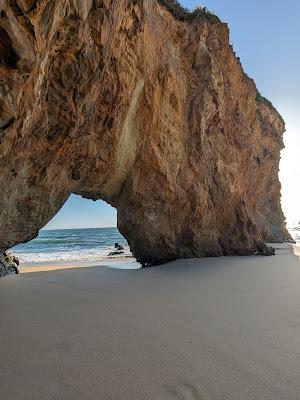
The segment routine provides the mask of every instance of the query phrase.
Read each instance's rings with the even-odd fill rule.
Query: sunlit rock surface
[[[285,129],[283,120],[269,102],[260,96],[253,81],[246,76],[229,43],[228,26],[204,11],[191,17],[173,11],[169,1],[149,0],[81,0],[20,0],[16,1],[0,0],[0,227],[0,251],[35,237],[40,229],[57,213],[72,192],[93,199],[104,199],[118,209],[118,227],[127,239],[134,254],[140,262],[150,265],[177,258],[266,252],[263,241],[281,241],[289,238],[280,204],[280,186],[278,175],[280,152],[283,146],[282,135]]]

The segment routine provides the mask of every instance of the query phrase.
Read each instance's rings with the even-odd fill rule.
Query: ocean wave
[[[296,242],[296,243],[300,243],[300,226],[292,226],[294,227],[289,227],[288,229],[292,237]]]
[[[115,251],[115,247],[100,248],[92,248],[84,250],[83,249],[68,251],[44,252],[23,252],[20,250],[15,250],[14,253],[19,259],[21,263],[33,263],[56,262],[63,262],[86,261],[102,261],[114,259],[119,258],[129,257],[133,257],[130,251],[129,246],[124,246],[124,253],[119,255],[109,256],[109,253]]]

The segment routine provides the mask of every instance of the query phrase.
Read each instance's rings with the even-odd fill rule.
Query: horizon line
[[[100,227],[84,227],[62,228],[45,228],[39,229],[45,231],[62,230],[69,230],[90,229],[100,229],[113,228],[117,228],[117,226],[104,226]]]

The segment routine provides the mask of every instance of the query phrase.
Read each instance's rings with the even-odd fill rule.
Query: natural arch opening
[[[24,30],[24,18],[15,18],[8,1],[2,7],[15,34],[13,43],[6,41],[0,45],[1,94],[0,121],[0,253],[34,238],[42,227],[55,215],[72,193],[94,200],[104,199],[118,209],[118,228],[127,240],[136,259],[143,265],[157,265],[173,259],[225,255],[274,254],[275,250],[264,243],[290,240],[280,202],[281,195],[278,174],[282,137],[285,128],[283,119],[269,101],[260,95],[253,81],[245,73],[230,44],[228,27],[203,9],[190,15],[165,1],[129,2],[125,8],[123,2],[117,2],[113,10],[107,2],[73,2],[57,8],[58,2],[45,2],[27,17],[31,28]],[[0,20],[0,29],[7,29],[6,17]],[[27,68],[14,68],[24,63]]]
[[[23,267],[40,265],[64,263],[64,264],[79,263],[85,265],[97,263],[123,268],[136,268],[135,260],[130,251],[128,243],[117,227],[117,210],[106,202],[101,200],[95,201],[85,199],[80,196],[72,194],[59,211],[40,231],[37,237],[30,241],[13,247],[13,253],[18,257],[20,262]]]

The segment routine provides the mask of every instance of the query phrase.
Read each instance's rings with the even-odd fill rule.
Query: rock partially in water
[[[124,254],[124,251],[117,250],[117,251],[110,252],[108,255],[109,256],[115,256]]]
[[[18,258],[11,253],[7,251],[5,253],[1,254],[0,255],[0,277],[2,277],[11,274],[16,274],[20,273],[18,268],[19,262]]]

